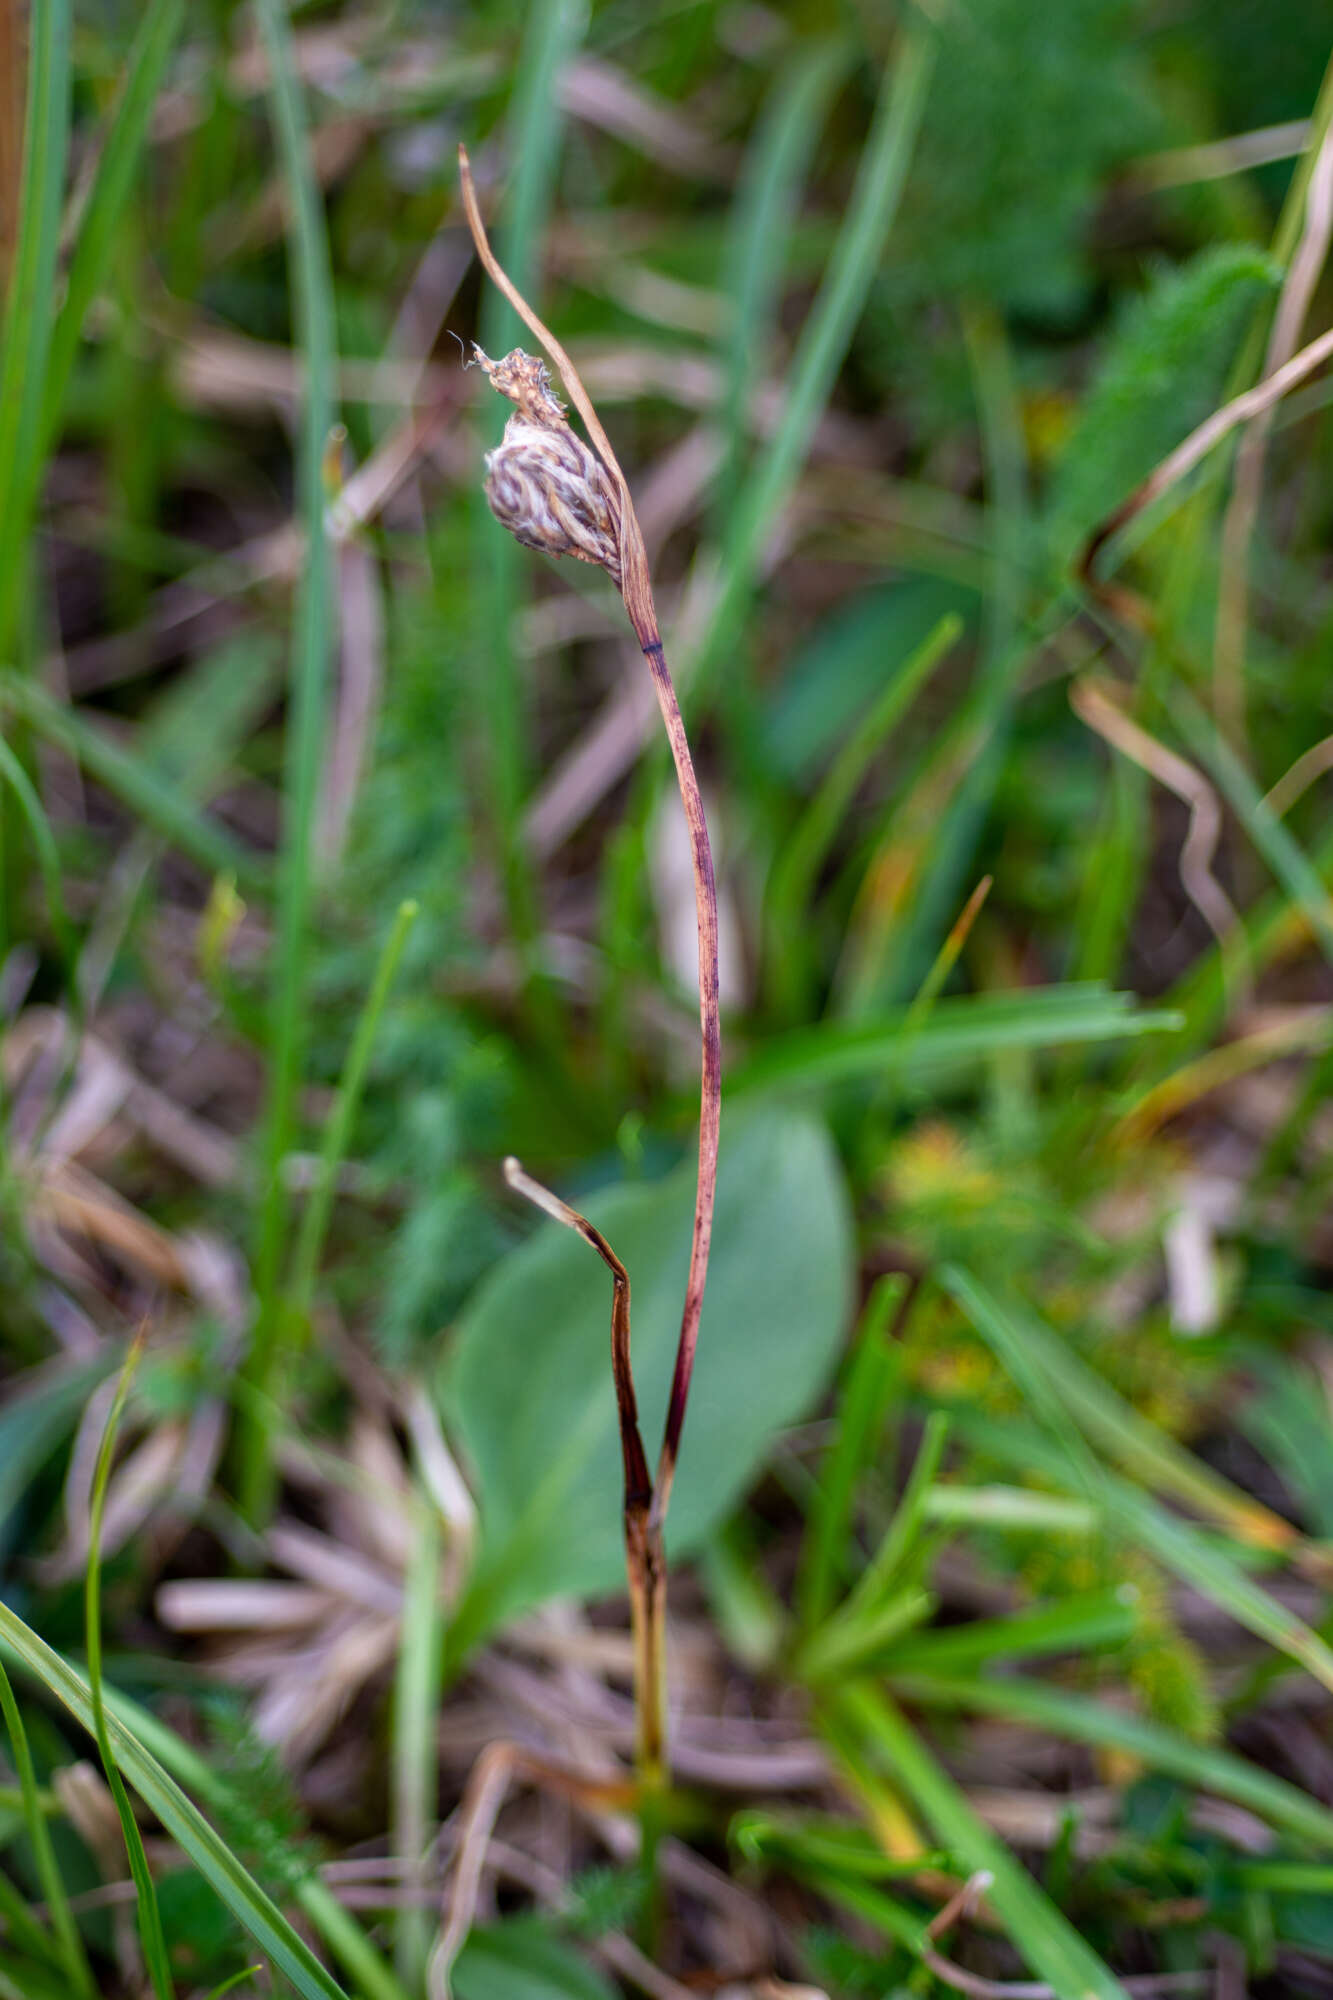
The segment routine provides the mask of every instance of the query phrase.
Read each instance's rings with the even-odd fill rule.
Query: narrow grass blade
[[[1042,1531],[1083,1536],[1092,1532],[1099,1523],[1099,1511],[1087,1502],[999,1483],[973,1487],[951,1485],[935,1486],[925,1496],[923,1511],[927,1521],[946,1526],[962,1525],[1016,1530],[1021,1533]]]
[[[346,1970],[357,1991],[357,2000],[410,2000],[406,1990],[349,1911],[317,1873],[303,1876],[294,1886],[291,1894],[315,1933]],[[206,1802],[225,1808],[232,1819],[244,1811],[244,1803],[232,1785],[174,1731],[153,1714],[119,1693],[108,1690],[108,1706],[138,1744],[181,1784],[187,1786]]]
[[[293,1259],[289,1296],[297,1324],[303,1328],[309,1321],[318,1266],[329,1224],[338,1172],[346,1153],[363,1090],[382,1013],[409,935],[418,913],[418,905],[410,900],[401,904],[377,966],[371,988],[359,1017],[321,1145],[317,1178],[302,1218]]]
[[[781,423],[740,494],[722,559],[720,586],[707,631],[687,677],[699,687],[734,646],[767,537],[792,492],[873,281],[902,194],[920,126],[935,55],[933,30],[913,19],[904,29],[894,62],[888,67],[848,210],[792,361]]]
[[[940,1281],[995,1352],[1036,1413],[1051,1428],[1079,1483],[1104,1511],[1107,1521],[1129,1540],[1146,1549],[1180,1580],[1203,1592],[1249,1630],[1300,1663],[1325,1686],[1333,1690],[1333,1650],[1315,1631],[1249,1578],[1235,1562],[1188,1523],[1168,1513],[1145,1493],[1100,1467],[1053,1379],[1041,1364],[1026,1337],[1029,1327],[966,1272],[947,1266],[940,1271]]]
[[[8,1674],[0,1663],[0,1701],[23,1801],[24,1821],[59,1958],[72,1990],[84,2000],[96,2000],[96,1987],[59,1870],[44,1812],[41,1807],[30,1747]]]
[[[301,2000],[348,2000],[348,1996],[323,1967],[274,1904],[185,1794],[115,1712],[121,1705],[106,1690],[106,1729],[115,1761],[144,1802],[272,1964],[292,1984]],[[93,1702],[87,1683],[6,1605],[0,1602],[0,1641],[28,1672],[91,1733],[94,1729]],[[405,2000],[397,1982],[376,1987],[363,1980],[367,2000]]]
[[[269,66],[272,115],[283,174],[292,208],[290,260],[298,342],[304,365],[305,398],[301,421],[297,485],[305,556],[294,612],[284,788],[284,816],[270,1034],[270,1080],[255,1278],[257,1314],[247,1366],[248,1382],[259,1392],[250,1410],[267,1411],[281,1323],[279,1276],[290,1210],[282,1165],[292,1146],[306,1037],[305,1013],[313,862],[313,828],[326,726],[327,679],[334,624],[331,552],[326,526],[323,460],[334,415],[335,313],[332,277],[320,190],[314,174],[301,90],[296,77],[286,10],[277,0],[256,0]],[[266,1419],[246,1421],[240,1443],[239,1498],[251,1520],[267,1516],[272,1490],[271,1440]]]
[[[917,1957],[928,1943],[926,1916],[883,1891],[867,1873],[838,1865],[844,1858],[839,1852],[830,1866],[801,1852],[801,1844],[793,1840],[772,1857],[775,1864],[833,1904],[847,1910]],[[900,1872],[881,1854],[879,1858],[883,1874]],[[770,1854],[763,1844],[756,1843],[758,1855],[767,1861]]]
[[[938,1600],[923,1588],[903,1587],[853,1617],[850,1613],[830,1619],[814,1632],[795,1658],[794,1669],[801,1679],[816,1687],[831,1680],[842,1680],[849,1672],[871,1672],[886,1658],[893,1658],[898,1640],[927,1621],[937,1609]]]
[[[0,2000],[64,2000],[63,1990],[59,1984],[57,1975],[46,1978],[30,1964],[14,1964],[12,1975],[0,1961]]]
[[[1183,1584],[1206,1595],[1240,1624],[1295,1661],[1327,1688],[1333,1691],[1333,1647],[1279,1600],[1254,1582],[1227,1553],[1125,1481],[1114,1478],[1108,1482],[1107,1515],[1122,1532],[1145,1548]]]
[[[121,748],[77,710],[54,699],[44,688],[0,669],[0,713],[7,707],[21,715],[38,733],[79,762],[87,772],[141,818],[211,874],[231,875],[247,886],[262,887],[269,878],[264,864],[211,820],[200,814],[181,792],[134,755]]]
[[[955,1674],[985,1667],[993,1662],[1068,1652],[1081,1656],[1093,1650],[1120,1645],[1133,1636],[1139,1621],[1134,1592],[1121,1587],[1081,1594],[1050,1605],[1038,1605],[1003,1617],[976,1620],[960,1626],[908,1636],[895,1648],[889,1671]]]
[[[142,1349],[142,1335],[132,1343],[123,1366],[101,1440],[93,1480],[90,1509],[89,1548],[85,1578],[85,1638],[93,1729],[106,1778],[119,1816],[136,1894],[138,1925],[145,1963],[157,2000],[174,2000],[174,1986],[156,1892],[142,1839],[108,1736],[102,1677],[100,1603],[102,1522],[116,1436]]]
[[[772,1671],[782,1655],[788,1622],[786,1609],[764,1571],[749,1520],[739,1515],[724,1525],[695,1558],[708,1597],[710,1612],[729,1653],[756,1675]]]
[[[865,1683],[852,1683],[837,1695],[837,1708],[856,1730],[863,1756],[901,1786],[963,1870],[970,1874],[984,1871],[992,1877],[986,1898],[1005,1927],[1014,1946],[1061,2000],[1127,2000],[1126,1990],[977,1815],[963,1793],[942,1770],[890,1699]]]
[[[801,935],[818,874],[872,759],[935,668],[961,635],[964,621],[955,614],[946,614],[919,647],[886,676],[884,687],[845,744],[776,861],[767,899],[766,922],[772,978],[786,1014],[799,1015],[806,1011],[804,957],[793,949],[792,941]]]
[[[833,1439],[820,1469],[819,1480],[807,1510],[804,1550],[796,1591],[797,1616],[803,1631],[811,1632],[831,1610],[851,1532],[856,1485],[879,1444],[892,1387],[898,1375],[898,1359],[888,1332],[902,1306],[906,1280],[896,1275],[877,1282],[863,1314],[837,1407]]]
[[[1098,986],[1069,986],[940,1000],[924,1023],[913,1028],[906,1007],[874,1022],[847,1027],[834,1022],[772,1038],[728,1072],[727,1091],[733,1097],[758,1091],[813,1087],[860,1078],[879,1081],[896,1072],[909,1052],[914,1079],[937,1083],[1001,1049],[1052,1048],[1176,1031],[1181,1017],[1164,1010],[1137,1009],[1132,995],[1110,993]]]
[[[50,451],[87,311],[105,279],[119,223],[137,171],[157,93],[184,16],[183,0],[153,0],[144,14],[127,61],[124,82],[83,211],[66,277],[65,294],[51,332],[44,395],[42,449]]]
[[[33,1916],[26,1899],[7,1874],[0,1872],[0,1920],[8,1939],[17,1948],[44,1962],[62,1966],[62,1948]],[[93,1999],[91,1986],[78,1989]],[[42,1814],[41,1798],[37,1793],[37,1811]],[[0,1711],[8,1706],[0,1700]]]
[[[925,1498],[938,1473],[949,1429],[949,1417],[939,1411],[929,1416],[907,1483],[886,1534],[847,1603],[846,1616],[855,1618],[877,1608],[915,1551],[922,1524]]]
[[[887,1855],[868,1828],[842,1818],[816,1813],[785,1813],[763,1809],[745,1808],[734,1815],[728,1827],[728,1841],[746,1860],[792,1862],[799,1866],[817,1866],[837,1875],[855,1875],[867,1880],[884,1880],[918,1872],[925,1865],[944,1868],[948,1858],[942,1853],[926,1857],[917,1854],[901,1859]]]
[[[963,894],[976,841],[1000,775],[1018,673],[1034,642],[1035,632],[1020,629],[1026,581],[1024,571],[1029,535],[1026,454],[1014,362],[1001,318],[992,307],[974,303],[964,307],[963,318],[983,441],[989,518],[993,525],[982,654],[973,688],[960,718],[960,733],[976,744],[935,828],[912,896],[906,899],[870,959],[875,976],[859,982],[846,1011],[862,1016],[903,997],[921,980],[937,950],[937,939]],[[938,755],[946,770],[956,753],[947,738]]]
[[[1256,1548],[1281,1549],[1299,1539],[1289,1524],[1210,1469],[1142,1415],[1088,1365],[1037,1316],[1008,1299],[1002,1303],[968,1271],[949,1266],[941,1280],[974,1326],[1006,1357],[1018,1357],[1087,1434],[1123,1468],[1152,1490],[1179,1498]]]
[[[414,1992],[423,1987],[436,1918],[427,1907],[411,1898],[412,1871],[424,1861],[428,1830],[437,1813],[436,1714],[441,1682],[442,1632],[440,1565],[443,1546],[439,1514],[423,1491],[413,1512],[414,1536],[404,1586],[401,1644],[394,1696],[392,1747],[393,1773],[393,1852],[408,1866],[407,1896],[396,1918],[394,1965],[403,1985]]]
[[[1299,1789],[1226,1750],[1192,1742],[1170,1730],[1080,1693],[1068,1693],[1015,1675],[975,1677],[893,1669],[887,1679],[899,1697],[920,1706],[1005,1717],[1070,1741],[1083,1742],[1120,1752],[1158,1771],[1256,1812],[1276,1830],[1333,1854],[1333,1812]]]
[[[77,1003],[77,970],[78,950],[64,900],[60,859],[53,830],[37,791],[19,759],[4,738],[0,736],[0,777],[10,788],[28,827],[37,857],[53,932],[68,973],[68,990],[72,1001]]]
[[[41,419],[51,331],[50,303],[54,289],[69,134],[71,8],[68,0],[47,0],[32,9],[20,222],[0,349],[0,660],[10,655],[24,569],[28,535],[41,477],[43,438]]]
[[[800,191],[830,97],[847,65],[850,51],[842,41],[830,40],[803,47],[781,72],[765,104],[756,134],[743,163],[728,229],[724,274],[730,274],[731,320],[726,347],[720,416],[723,438],[722,457],[715,488],[714,518],[725,524],[735,503],[748,432],[750,393],[756,376],[756,359],[768,351]]]
[[[207,1996],[207,2000],[224,2000],[225,1995],[235,1990],[246,1981],[253,1978],[262,1970],[262,1966],[258,1965],[242,1969],[213,1989],[211,1993]]]
[[[101,1357],[81,1365],[45,1364],[27,1374],[9,1377],[6,1406],[0,1413],[0,1550],[6,1554],[13,1539],[13,1518],[38,1469],[72,1429],[90,1394],[110,1370]]]

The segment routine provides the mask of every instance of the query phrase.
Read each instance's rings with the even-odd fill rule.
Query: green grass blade
[[[224,2000],[225,1995],[235,1990],[245,1981],[252,1978],[263,1969],[261,1965],[244,1968],[220,1984],[207,1996],[207,2000]]]
[[[1333,1650],[1317,1633],[1257,1584],[1225,1553],[1186,1522],[1168,1513],[1147,1495],[1101,1467],[1028,1337],[1029,1327],[967,1272],[945,1265],[939,1280],[990,1346],[1038,1415],[1057,1439],[1081,1487],[1102,1507],[1109,1523],[1130,1540],[1143,1547],[1179,1579],[1206,1594],[1238,1622],[1299,1663],[1327,1687],[1333,1689]]]
[[[998,1050],[1051,1048],[1175,1031],[1181,1017],[1164,1011],[1136,1008],[1132,995],[1110,993],[1102,988],[1069,986],[940,1000],[924,1023],[915,1026],[907,1007],[877,1021],[847,1026],[832,1022],[768,1039],[747,1060],[733,1065],[725,1081],[729,1097],[769,1090],[821,1086],[861,1078],[882,1081],[910,1054],[913,1080],[937,1084]]]
[[[1328,1689],[1333,1690],[1333,1649],[1316,1631],[1251,1579],[1230,1555],[1124,1480],[1108,1480],[1107,1514],[1120,1531],[1140,1544],[1185,1585],[1204,1594],[1242,1625],[1296,1661]]]
[[[797,1617],[804,1632],[812,1631],[825,1617],[832,1606],[850,1536],[856,1484],[877,1449],[892,1388],[898,1374],[898,1354],[889,1339],[889,1329],[902,1304],[907,1280],[896,1274],[877,1282],[865,1309],[837,1406],[835,1427],[807,1513],[802,1563],[796,1590]]]
[[[401,904],[377,965],[372,985],[359,1017],[321,1145],[317,1177],[302,1218],[294,1255],[289,1294],[296,1321],[303,1328],[308,1322],[313,1300],[316,1276],[331,1214],[338,1172],[347,1151],[382,1013],[409,935],[418,913],[418,905],[410,900]]]
[[[893,1668],[887,1678],[898,1696],[919,1706],[1007,1717],[1064,1739],[1119,1751],[1166,1775],[1254,1811],[1277,1830],[1327,1852],[1333,1852],[1333,1812],[1294,1786],[1227,1750],[1196,1743],[1118,1707],[1110,1707],[1082,1693],[1070,1693],[1010,1674],[981,1678]]]
[[[124,1705],[106,1690],[106,1727],[115,1762],[136,1792],[273,1965],[290,1982],[302,2000],[349,2000],[346,1995],[209,1823],[116,1712]],[[0,1602],[0,1640],[25,1669],[91,1733],[94,1729],[93,1702],[87,1683],[6,1605]],[[366,2000],[405,2000],[397,1985],[375,1987],[364,1981]]]
[[[174,2000],[174,1986],[156,1892],[143,1843],[109,1739],[103,1690],[100,1605],[102,1522],[116,1436],[142,1348],[142,1336],[132,1343],[119,1377],[99,1448],[91,1492],[88,1558],[85,1575],[85,1638],[93,1728],[104,1770],[120,1820],[136,1895],[138,1923],[145,1964],[158,2000]]]
[[[1099,1648],[1116,1646],[1130,1639],[1140,1621],[1133,1590],[1122,1586],[1078,1595],[1052,1604],[1034,1606],[1003,1617],[973,1620],[967,1624],[907,1637],[895,1650],[890,1671],[959,1673],[979,1669],[995,1661],[1069,1652],[1081,1655]]]
[[[0,1663],[0,1701],[21,1791],[25,1825],[59,1957],[72,1990],[86,2000],[96,2000],[96,1988],[59,1869],[39,1795],[29,1743],[7,1671]]]
[[[992,1879],[986,1896],[1018,1951],[1061,2000],[1127,2000],[1125,1989],[975,1812],[962,1791],[945,1774],[890,1699],[864,1683],[852,1683],[837,1696],[837,1708],[856,1731],[864,1755],[899,1785],[967,1873],[986,1871]]]
[[[69,996],[75,1005],[78,999],[77,974],[78,949],[65,905],[59,854],[53,830],[37,791],[19,759],[5,739],[0,736],[0,777],[10,788],[28,827],[37,857],[53,932],[67,971]]]
[[[963,894],[966,873],[1000,773],[1017,676],[1033,644],[1033,634],[1019,632],[1025,585],[1024,565],[1029,541],[1026,467],[1019,396],[1011,352],[999,314],[988,306],[970,305],[963,315],[980,420],[992,536],[981,663],[960,720],[962,731],[975,745],[939,819],[913,895],[868,953],[864,974],[850,986],[842,1011],[858,1018],[904,997],[924,978],[938,948],[938,937]],[[946,771],[958,753],[947,736],[937,755]]]
[[[124,82],[81,219],[66,278],[65,295],[51,333],[44,394],[42,430],[43,450],[51,449],[87,311],[104,281],[115,241],[116,231],[134,181],[158,90],[184,16],[183,0],[152,0],[141,22],[128,58]]]
[[[850,735],[776,861],[767,899],[766,926],[772,980],[785,1013],[798,1016],[807,1011],[803,959],[792,943],[801,935],[818,875],[870,763],[888,735],[963,630],[963,620],[955,614],[945,614],[920,646],[888,673],[882,691]]]
[[[740,173],[723,262],[723,275],[731,274],[732,317],[725,352],[723,387],[719,410],[723,439],[722,457],[715,486],[714,516],[725,526],[735,501],[748,434],[750,395],[756,376],[756,359],[768,353],[799,195],[830,97],[848,63],[849,50],[840,40],[828,40],[805,48],[783,69],[770,93]]]
[[[303,1876],[292,1888],[293,1899],[330,1952],[346,1969],[357,1990],[359,2000],[409,2000],[409,1996],[357,1922],[318,1873]],[[147,1710],[118,1693],[108,1690],[108,1704],[112,1712],[137,1741],[171,1776],[233,1819],[244,1813],[244,1803],[235,1789],[175,1732]]]
[[[942,1276],[946,1287],[973,1324],[1007,1354],[1024,1357],[1043,1385],[1096,1444],[1144,1486],[1186,1502],[1241,1539],[1263,1548],[1277,1548],[1295,1538],[1288,1524],[1198,1460],[1129,1404],[1039,1317],[1007,1299],[1002,1305],[971,1273],[952,1266]]]
[[[895,61],[888,66],[849,206],[818,293],[793,355],[782,421],[740,494],[723,554],[718,594],[704,637],[689,671],[692,685],[701,685],[734,647],[767,536],[789,500],[862,311],[901,198],[920,126],[935,55],[934,31],[916,19],[905,27]]]
[[[320,191],[314,174],[301,90],[297,80],[285,7],[276,0],[258,0],[259,19],[270,68],[271,108],[282,172],[292,206],[290,269],[298,343],[304,366],[305,399],[301,420],[297,482],[305,558],[294,610],[284,786],[284,816],[270,1034],[270,1075],[264,1151],[264,1181],[255,1269],[257,1311],[246,1375],[257,1393],[241,1436],[239,1485],[242,1508],[252,1520],[267,1517],[272,1493],[271,1437],[266,1413],[282,1323],[279,1276],[290,1211],[282,1166],[292,1146],[306,1039],[305,1010],[312,894],[313,834],[320,766],[325,744],[328,669],[334,633],[333,578],[322,464],[334,416],[335,314],[331,265]]]
[[[938,1473],[949,1430],[949,1416],[937,1411],[930,1415],[902,1495],[886,1534],[848,1601],[845,1614],[850,1618],[858,1618],[876,1610],[914,1551],[922,1528],[925,1497]]]
[[[0,1963],[0,2000],[63,2000],[62,1990],[55,1976],[49,1980],[41,1975],[29,1964],[14,1964],[14,1977]]]
[[[880,1599],[862,1613],[835,1616],[815,1631],[796,1657],[794,1669],[801,1679],[816,1687],[831,1680],[842,1680],[851,1672],[873,1672],[881,1660],[894,1656],[898,1640],[926,1622],[936,1611],[939,1601],[924,1589],[909,1586]]]
[[[0,351],[0,660],[8,657],[13,641],[31,519],[40,483],[44,440],[41,420],[51,332],[50,302],[54,292],[69,135],[71,10],[69,0],[47,0],[32,9],[20,220]]]
[[[413,1512],[414,1536],[405,1579],[400,1652],[394,1698],[392,1744],[393,1772],[393,1852],[412,1869],[424,1859],[429,1827],[437,1812],[436,1715],[440,1688],[443,1627],[440,1588],[440,1566],[443,1543],[439,1515],[424,1491]],[[431,1911],[408,1898],[396,1916],[395,1968],[405,1987],[415,1991],[423,1986],[436,1919]]]
[[[931,1489],[924,1501],[924,1517],[934,1524],[950,1527],[962,1526],[1016,1530],[1021,1533],[1046,1532],[1086,1536],[1098,1527],[1099,1511],[1088,1502],[998,1483],[979,1486],[942,1485]]]
[[[195,808],[179,789],[141,760],[113,741],[77,710],[56,700],[44,689],[10,671],[0,670],[0,711],[7,707],[19,713],[38,733],[79,762],[86,771],[131,810],[211,874],[231,875],[247,886],[262,887],[269,877],[263,862]]]
[[[62,1963],[62,1948],[42,1927],[32,1913],[24,1896],[6,1873],[0,1872],[0,1922],[9,1940],[18,1948],[44,1962]],[[36,1793],[37,1812],[44,1817],[41,1795]],[[21,1802],[27,1819],[27,1802],[20,1787]],[[0,1698],[0,1713],[7,1712],[8,1705]],[[91,1996],[91,1987],[79,1989]]]

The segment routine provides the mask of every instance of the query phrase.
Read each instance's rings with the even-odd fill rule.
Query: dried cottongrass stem
[[[645,1794],[667,1783],[665,1668],[665,1562],[662,1532],[678,1457],[703,1305],[716,1194],[721,1088],[717,905],[712,858],[700,789],[657,622],[646,553],[630,490],[600,418],[564,347],[523,297],[492,253],[479,208],[465,148],[459,147],[460,179],[466,215],[482,266],[551,359],[587,431],[587,443],[570,428],[544,363],[518,349],[496,362],[477,350],[476,359],[495,389],[516,405],[498,449],[487,456],[486,496],[495,515],[522,543],[549,554],[567,554],[602,566],[616,584],[647,664],[672,753],[691,845],[699,936],[700,1108],[697,1187],[689,1266],[675,1363],[656,1474],[650,1477],[638,1423],[629,1361],[629,1277],[598,1232],[514,1166],[510,1171],[515,1189],[585,1237],[614,1271],[612,1354],[624,1460],[624,1527],[635,1646],[635,1684],[640,1726],[636,1762]]]
[[[501,444],[486,456],[486,498],[497,520],[524,545],[551,555],[568,555],[603,567],[619,589],[622,584],[619,495],[602,462],[567,422],[562,405],[553,392],[546,364],[518,349],[495,362],[476,347],[475,358],[495,389],[518,406],[507,421]]]

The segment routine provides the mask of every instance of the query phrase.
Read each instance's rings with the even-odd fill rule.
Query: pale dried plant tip
[[[486,455],[486,499],[498,521],[522,544],[553,556],[568,555],[603,567],[620,589],[622,581],[618,491],[599,458],[569,425],[543,363],[519,349],[494,362],[477,347],[474,358],[497,391],[516,404],[498,447]]]

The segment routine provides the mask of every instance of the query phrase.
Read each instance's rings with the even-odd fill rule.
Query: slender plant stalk
[[[0,0],[0,299],[6,289],[18,234],[18,215],[21,196],[24,86],[26,67],[26,36],[19,0]]]
[[[544,366],[518,351],[498,362],[476,355],[493,386],[517,405],[500,448],[488,456],[487,496],[496,515],[526,545],[600,564],[616,582],[648,667],[673,757],[691,845],[698,925],[701,1076],[698,1177],[689,1269],[673,1376],[656,1476],[650,1476],[638,1424],[630,1365],[628,1276],[600,1234],[511,1163],[511,1184],[589,1241],[613,1272],[613,1365],[624,1455],[626,1560],[634,1629],[639,1776],[645,1792],[661,1791],[667,1781],[665,1726],[665,1572],[662,1533],[675,1472],[702,1312],[715,1202],[721,1095],[717,904],[712,857],[700,790],[656,615],[644,543],[627,482],[598,415],[568,355],[509,279],[489,247],[465,149],[459,146],[464,206],[480,262],[546,351],[586,427],[592,450],[571,430],[550,388]]]

